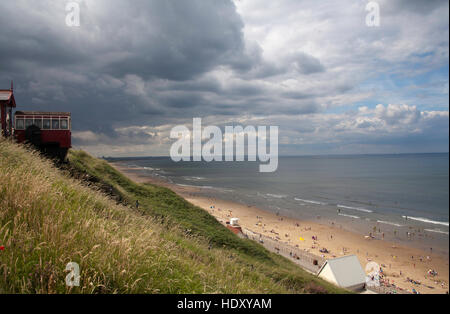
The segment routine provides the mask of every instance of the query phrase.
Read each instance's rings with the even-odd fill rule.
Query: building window
[[[59,119],[52,119],[52,129],[59,129]]]
[[[25,129],[24,128],[24,120],[22,119],[16,119],[16,129],[21,130]]]
[[[61,127],[61,129],[67,130],[68,128],[68,120],[66,119],[61,119],[60,125]]]
[[[31,126],[32,124],[33,126],[33,119],[25,119],[25,128],[27,128]]]
[[[34,125],[40,128],[42,128],[42,119],[40,118],[34,120]]]
[[[43,119],[43,129],[50,129],[50,119]]]

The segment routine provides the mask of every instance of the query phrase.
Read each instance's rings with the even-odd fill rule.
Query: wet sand
[[[339,257],[344,255],[355,254],[364,268],[368,262],[373,261],[379,264],[384,272],[385,279],[399,287],[411,292],[413,288],[420,293],[446,293],[449,289],[449,262],[448,255],[444,256],[384,240],[382,234],[369,229],[366,236],[344,230],[340,225],[329,222],[320,223],[300,220],[281,216],[255,207],[205,196],[200,189],[171,184],[163,180],[148,176],[141,176],[130,169],[117,163],[110,164],[136,182],[146,182],[168,187],[191,203],[204,209],[223,223],[234,217],[239,219],[239,224],[244,228],[267,236],[292,246],[296,247],[325,258]],[[439,274],[436,276],[427,275],[430,269],[434,270]],[[419,285],[411,283],[407,278],[422,283]],[[330,252],[322,254],[319,250],[325,248]],[[373,238],[369,237],[369,233],[372,233]]]

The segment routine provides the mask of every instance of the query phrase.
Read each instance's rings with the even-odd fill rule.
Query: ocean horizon
[[[279,158],[290,157],[340,157],[363,156],[388,156],[411,155],[426,155],[449,154],[449,152],[421,152],[417,153],[372,153],[350,154],[346,153],[340,154],[294,154],[290,155],[288,154],[282,155],[284,154],[279,154]],[[153,156],[147,155],[143,155],[141,156],[96,156],[96,157],[111,161],[131,160],[135,159],[139,159],[166,158],[170,158],[170,155],[157,155]],[[244,155],[245,160],[248,160],[248,155]],[[192,159],[193,156],[186,156]],[[226,155],[222,155],[223,159]]]

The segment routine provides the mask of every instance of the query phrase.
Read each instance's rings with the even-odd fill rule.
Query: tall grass
[[[22,146],[0,139],[0,246],[4,246],[4,250],[0,251],[0,293],[294,293],[339,292],[343,291],[306,273],[288,261],[265,250],[257,244],[239,239],[219,224],[207,213],[181,199],[169,190],[153,186],[136,184],[124,177],[103,161],[94,158],[81,151],[71,153],[69,157],[73,169],[86,174],[97,184],[90,187],[57,168],[37,153]],[[80,264],[80,287],[67,287],[65,281],[66,273],[65,268],[70,261]],[[122,205],[102,192],[106,185],[113,189],[113,194],[120,197],[122,203],[130,202],[138,196],[145,211],[137,211],[130,206]],[[190,217],[201,220],[189,222]]]

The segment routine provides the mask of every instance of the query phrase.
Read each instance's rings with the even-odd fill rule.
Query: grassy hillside
[[[238,238],[221,225],[205,211],[188,203],[170,190],[158,186],[136,184],[120,174],[103,161],[92,157],[82,151],[72,151],[69,156],[70,164],[67,170],[59,170],[49,161],[22,146],[0,139],[0,247],[5,247],[0,252],[0,293],[279,293],[334,293],[345,292],[305,272],[289,261],[267,251],[256,243]],[[68,288],[65,283],[66,264],[70,262],[78,262],[81,270],[81,281],[79,287]],[[136,198],[140,200],[142,210],[138,212],[126,203],[133,204]]]

